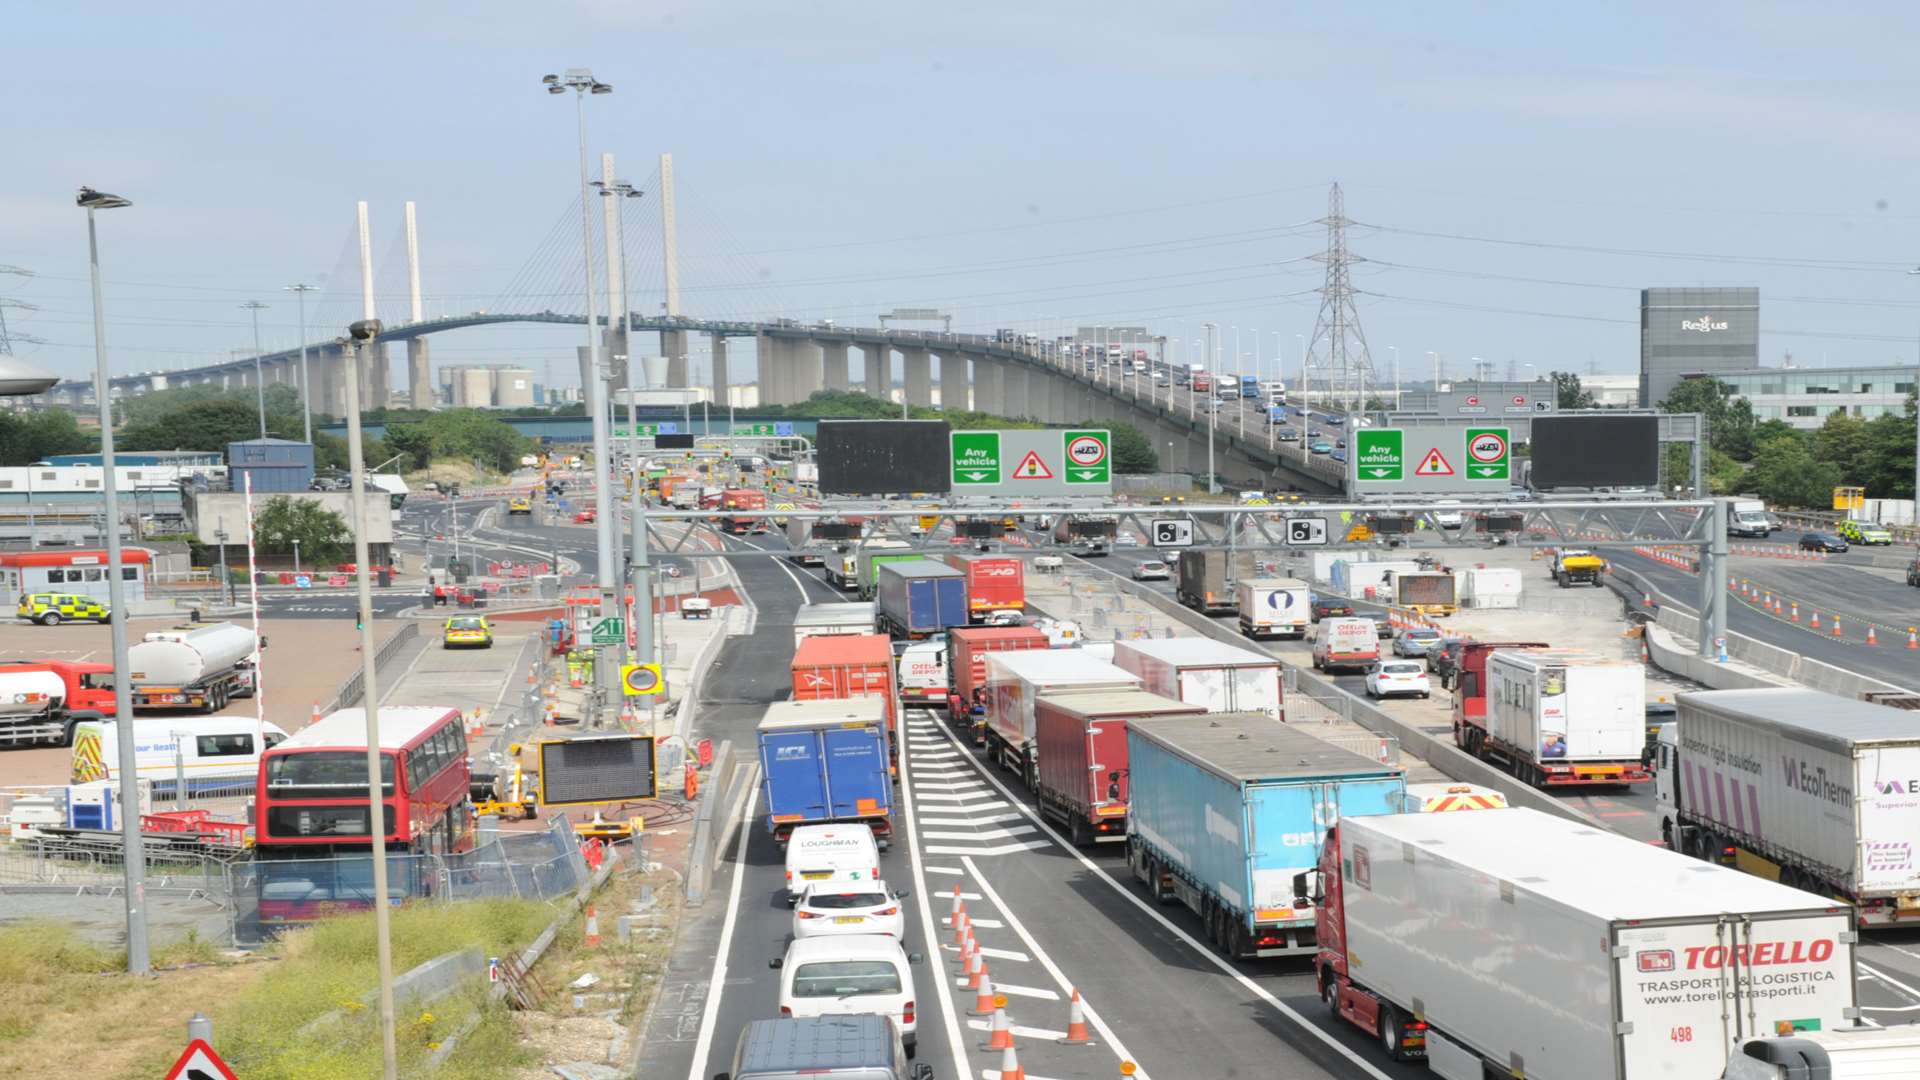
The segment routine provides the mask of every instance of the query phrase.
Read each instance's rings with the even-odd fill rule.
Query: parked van
[[[1352,670],[1368,668],[1379,660],[1379,638],[1375,621],[1369,618],[1344,616],[1323,618],[1316,626],[1312,655],[1313,666],[1316,670],[1329,671],[1339,668]]]
[[[138,718],[134,722],[137,777],[151,781],[156,798],[173,798],[177,775],[184,773],[188,794],[228,791],[239,795],[251,790],[257,779],[261,752],[288,738],[288,733],[273,723],[238,716]],[[112,719],[84,721],[74,728],[70,777],[75,784],[120,778],[119,725]]]
[[[788,904],[794,905],[809,884],[852,882],[870,883],[882,881],[878,848],[872,829],[863,824],[802,825],[793,829],[787,841],[785,869]]]
[[[901,1039],[886,1016],[866,1012],[862,1014],[757,1020],[750,1023],[740,1035],[731,1071],[717,1074],[714,1080],[934,1080],[933,1068],[926,1064],[909,1065]]]
[[[840,937],[808,938],[792,941],[783,957],[770,960],[770,967],[780,970],[779,1004],[781,1015],[798,1018],[848,1014],[879,1013],[891,1019],[910,1058],[916,1051],[916,1001],[909,956],[894,938],[876,935],[852,935]]]

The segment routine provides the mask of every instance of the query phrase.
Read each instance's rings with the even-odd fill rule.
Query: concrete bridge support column
[[[886,344],[871,344],[863,346],[865,371],[864,380],[867,394],[877,399],[889,400],[892,384],[892,347]]]
[[[930,353],[924,348],[902,348],[906,401],[914,407],[932,407],[931,363]]]
[[[815,342],[809,339],[795,339],[786,342],[785,349],[790,377],[790,390],[794,402],[804,401],[823,387],[823,370],[821,352]]]
[[[415,337],[407,341],[407,355],[409,398],[410,405],[416,409],[432,409],[436,405],[432,379],[429,342],[425,337]]]
[[[941,409],[964,410],[971,408],[969,385],[969,360],[965,353],[955,352],[943,353],[940,358]]]
[[[1010,415],[1005,396],[1005,384],[1010,364],[1004,361],[979,358],[973,365],[973,407],[979,411],[997,415]]]
[[[336,418],[344,418],[346,414],[346,380],[348,373],[347,357],[342,349],[329,347],[310,356],[310,362],[321,385],[319,400],[322,404],[319,409]]]
[[[823,360],[823,389],[835,392],[846,392],[850,386],[850,373],[848,361],[849,346],[845,341],[820,342],[820,348]]]
[[[715,406],[724,406],[733,402],[727,351],[727,338],[723,335],[713,333],[710,338],[711,374],[711,386],[712,400]]]
[[[756,380],[758,392],[757,405],[769,405],[776,404],[777,387],[775,383],[775,354],[778,347],[775,339],[763,333],[756,336],[755,342],[756,372]]]
[[[661,330],[660,337],[662,355],[667,358],[667,387],[672,388],[685,388],[689,386],[689,361],[687,332],[683,330]]]

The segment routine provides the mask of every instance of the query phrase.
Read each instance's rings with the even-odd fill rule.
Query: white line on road
[[[1015,812],[1009,811],[1000,813],[953,818],[922,818],[920,822],[922,826],[942,826],[989,825],[1004,821],[1021,820],[1023,816]],[[940,808],[943,812],[948,808]]]
[[[1025,997],[1053,1001],[1061,1000],[1061,995],[1053,990],[1044,988],[1035,988],[1003,983],[996,981],[993,986],[996,992],[1016,997]]]
[[[1898,991],[1902,992],[1909,1001],[1920,1003],[1920,991],[1892,977],[1884,972],[1863,963],[1858,963],[1859,969],[1870,977],[1891,987]]]
[[[922,834],[926,839],[957,840],[987,840],[1008,839],[1015,836],[1035,832],[1034,827],[1029,825],[1020,825],[1004,828],[982,829],[970,832],[956,831],[928,831]]]
[[[948,792],[969,791],[985,788],[984,782],[976,780],[969,781],[929,782],[922,785],[932,791]]]
[[[902,762],[900,781],[902,805],[905,817],[910,858],[921,897],[918,907],[926,940],[929,946],[937,945],[940,939],[935,927],[932,911],[935,896],[925,876],[928,871],[949,872],[947,868],[935,868],[924,865],[917,827],[917,818],[913,790],[911,762]],[[954,996],[943,978],[936,972],[931,978],[939,999],[942,1020],[948,1039],[953,1076],[971,1076],[972,1072],[962,1039]],[[705,1080],[704,1074],[697,1074],[689,1080]]]
[[[728,954],[739,910],[744,880],[748,872],[745,857],[749,837],[754,830],[750,827],[758,797],[757,786],[751,793],[742,811],[743,817],[735,855],[734,877],[711,975],[708,984],[709,988],[687,1080],[708,1080],[707,1064],[710,1044],[715,1034],[713,1029],[723,996]]]
[[[950,875],[963,875],[965,872],[958,868],[948,867],[940,867],[928,866],[923,868],[926,872]]]
[[[926,850],[930,853],[969,856],[995,856],[1045,848],[1049,846],[1049,842],[1044,840],[1008,844],[985,848],[975,848],[929,845]]]
[[[963,813],[983,809],[989,809],[1008,806],[1007,801],[990,798],[992,792],[970,792],[966,793],[930,793],[922,795],[922,800],[929,803],[950,803],[955,805],[939,807],[941,812]]]
[[[1016,1038],[1040,1041],[1057,1041],[1066,1037],[1066,1032],[1060,1031],[1009,1024],[1009,1030]],[[969,1019],[967,1025],[970,1029],[978,1031],[991,1031],[990,1020]]]
[[[1004,928],[1004,923],[998,920],[983,917],[977,918],[970,916],[967,924],[990,929]],[[941,920],[943,925],[952,926],[951,916],[943,916]]]

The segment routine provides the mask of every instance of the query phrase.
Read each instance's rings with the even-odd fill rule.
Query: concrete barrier
[[[1678,637],[1665,627],[1649,623],[1644,630],[1650,660],[1656,667],[1713,689],[1743,689],[1791,686],[1790,681],[1744,663],[1721,663],[1698,656],[1693,643]]]

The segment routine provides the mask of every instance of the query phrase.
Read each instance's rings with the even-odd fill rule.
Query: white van
[[[1338,668],[1367,669],[1379,660],[1378,628],[1372,619],[1356,617],[1328,617],[1317,623],[1312,653],[1312,663],[1315,670],[1328,671]]]
[[[876,883],[882,880],[878,847],[871,829],[863,824],[801,825],[790,832],[786,847],[785,875],[788,905],[794,905],[809,884],[851,882]]]
[[[772,960],[769,966],[782,971],[779,998],[780,1016],[797,1018],[874,1013],[890,1017],[898,1031],[907,1055],[914,1055],[916,1044],[916,1001],[909,956],[894,938],[876,935],[853,935],[838,937],[808,938],[792,941],[783,957]]]
[[[151,782],[156,798],[173,798],[177,773],[184,773],[188,794],[208,794],[216,791],[243,793],[256,783],[261,752],[288,738],[288,733],[275,724],[239,716],[181,717],[134,719],[136,776]],[[71,758],[71,780],[77,784],[120,778],[119,723],[109,719],[84,721],[75,726]]]
[[[948,654],[946,642],[942,639],[916,642],[909,645],[901,652],[898,663],[899,695],[903,704],[916,704],[926,707],[945,707],[948,690]]]

